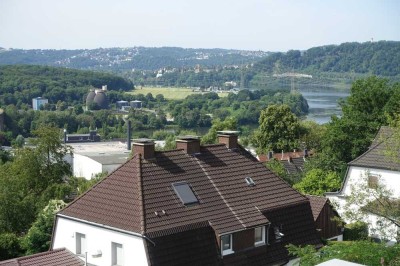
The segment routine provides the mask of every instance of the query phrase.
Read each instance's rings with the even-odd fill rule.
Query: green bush
[[[344,240],[353,240],[351,241],[358,240],[363,240],[368,239],[368,224],[364,222],[358,221],[353,223],[347,224],[346,223],[345,228],[343,236]]]

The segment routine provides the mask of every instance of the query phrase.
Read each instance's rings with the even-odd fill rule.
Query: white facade
[[[52,249],[65,247],[73,253],[86,253],[87,263],[99,266],[120,265],[131,265],[146,266],[148,265],[145,248],[146,241],[141,235],[89,222],[82,221],[72,218],[57,216],[55,225]],[[85,260],[85,255],[78,255],[84,262]]]
[[[94,160],[87,156],[78,154],[74,154],[73,159],[73,172],[74,176],[79,177],[83,177],[88,180],[90,180],[95,174],[103,172],[103,168],[102,164]]]
[[[40,110],[41,106],[48,103],[48,99],[47,99],[40,97],[36,97],[38,98],[33,98],[32,100],[32,104],[33,110]]]
[[[325,193],[326,197],[335,205],[338,212],[343,218],[347,199],[352,193],[352,187],[360,187],[360,185],[368,187],[368,176],[374,176],[378,177],[379,186],[380,184],[391,190],[391,195],[395,198],[400,198],[400,172],[382,169],[360,167],[358,166],[349,166],[347,174],[341,191],[336,193]],[[395,241],[397,227],[388,221],[383,221],[384,225],[382,226],[380,219],[376,215],[370,214],[365,217],[364,221],[369,224],[369,230],[370,236],[381,238],[385,238],[392,235],[392,239],[388,239],[391,241]],[[352,205],[350,206],[346,206],[357,212],[360,206]],[[387,228],[379,234],[379,228],[383,228],[381,227]],[[355,221],[346,221],[348,223]],[[370,201],[373,201],[372,197]]]

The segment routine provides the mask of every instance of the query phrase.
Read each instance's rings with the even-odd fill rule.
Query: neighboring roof
[[[229,150],[223,145],[202,146],[200,153],[195,156],[189,155],[182,150],[162,152],[156,152],[154,160],[144,160],[136,155],[86,193],[77,199],[60,212],[61,214],[138,233],[152,233],[158,236],[172,233],[176,228],[190,224],[208,221],[213,228],[219,234],[230,232],[269,223],[268,219],[262,214],[263,211],[308,201],[307,199],[292,188],[280,178],[267,169],[244,149]],[[172,187],[172,183],[186,181],[193,190],[200,203],[189,207],[184,206]],[[244,180],[249,175],[257,185],[249,187]]]
[[[33,255],[22,257],[0,262],[0,266],[55,266],[53,265],[62,266],[83,266],[84,262],[75,255],[65,248],[60,248],[62,249],[57,249],[50,251],[40,253]]]
[[[288,174],[296,174],[302,172],[304,168],[304,164],[306,159],[308,156],[311,156],[315,153],[312,151],[308,151],[306,156],[304,155],[304,151],[293,151],[295,152],[277,153],[272,154],[272,158],[270,159],[269,160],[268,156],[263,154],[258,156],[259,161],[263,162],[267,162],[272,159],[274,159],[280,161],[283,165]]]
[[[129,156],[129,152],[128,154],[103,154],[89,155],[91,154],[86,155],[86,156],[99,163],[103,165],[114,165],[119,164],[119,165],[124,163],[128,160]]]
[[[387,149],[391,142],[395,141],[393,137],[393,130],[388,127],[381,127],[375,138],[372,143],[368,150],[363,154],[349,163],[350,166],[358,166],[362,167],[382,169],[391,170],[400,170],[400,161],[398,158],[394,159],[384,153]]]
[[[328,202],[328,199],[324,197],[320,196],[308,195],[305,196],[310,200],[310,205],[312,210],[313,218],[314,216],[314,221],[316,221],[326,203]]]

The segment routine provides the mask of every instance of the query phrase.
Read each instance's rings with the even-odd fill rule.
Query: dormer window
[[[227,235],[223,235],[220,237],[221,243],[221,251],[222,255],[227,255],[233,253],[232,244],[232,234],[225,234]]]
[[[256,246],[265,244],[265,226],[259,226],[261,227],[256,227],[254,230],[254,234],[255,240],[254,245]]]
[[[256,185],[252,178],[250,177],[246,177],[245,180],[248,186],[255,186]]]

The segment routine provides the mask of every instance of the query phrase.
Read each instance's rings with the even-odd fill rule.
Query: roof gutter
[[[79,222],[97,227],[119,232],[125,234],[134,236],[139,237],[146,240],[152,244],[154,246],[156,246],[155,242],[153,241],[148,237],[144,235],[130,231],[114,227],[102,224],[100,224],[77,218],[68,216],[62,214],[58,214],[55,216],[70,220]]]

